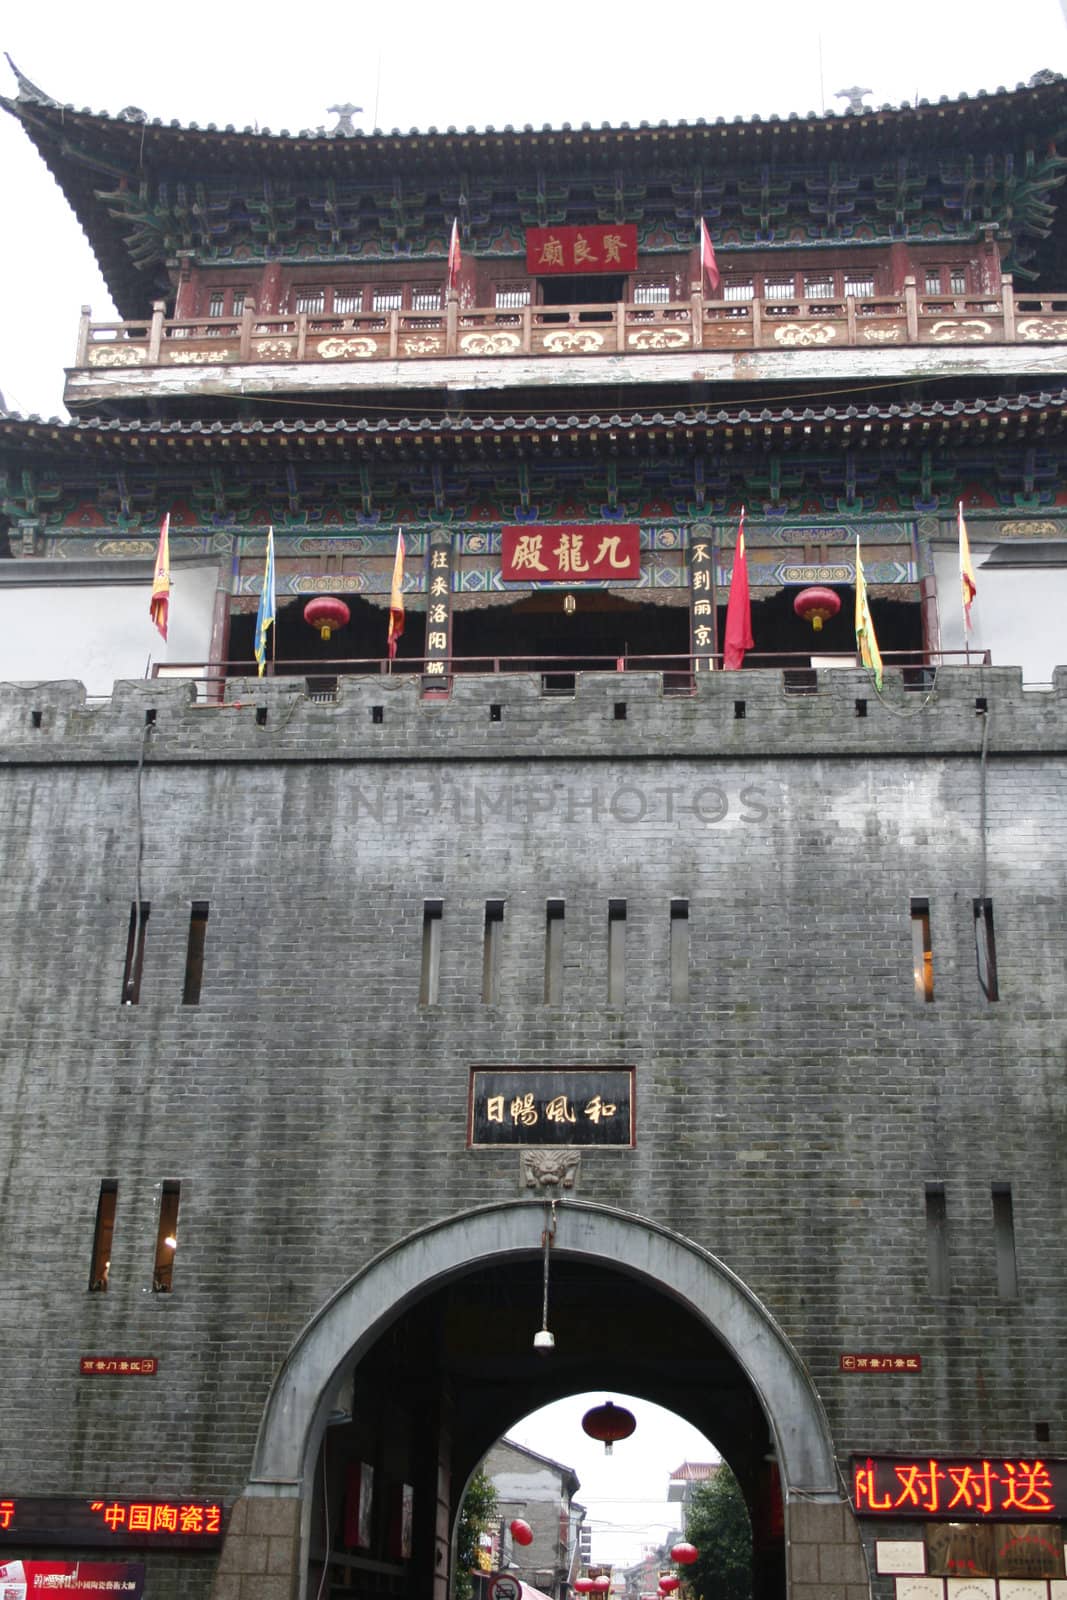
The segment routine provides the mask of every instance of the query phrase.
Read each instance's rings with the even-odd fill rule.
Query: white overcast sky
[[[647,1546],[660,1545],[680,1524],[681,1506],[666,1500],[670,1474],[685,1461],[717,1461],[720,1456],[703,1435],[677,1417],[655,1405],[614,1392],[577,1395],[541,1409],[508,1431],[508,1437],[573,1469],[582,1483],[575,1498],[588,1509],[593,1560],[622,1566],[636,1563]],[[585,1412],[608,1399],[631,1410],[638,1424],[631,1438],[615,1444],[611,1457],[582,1431],[581,1419]]]
[[[114,114],[131,104],[165,120],[296,129],[334,124],[327,107],[347,100],[366,108],[356,125],[409,128],[691,119],[842,108],[835,91],[855,85],[870,89],[873,105],[1016,85],[1043,67],[1067,72],[1067,0],[968,0],[966,6],[943,0],[771,0],[752,6],[715,0],[681,9],[586,0],[541,0],[536,8],[423,0],[383,6],[379,0],[327,0],[304,11],[290,1],[264,0],[250,10],[228,8],[219,0],[156,7],[141,0],[37,0],[6,9],[0,43],[27,76],[58,101]],[[0,257],[0,386],[11,410],[61,416],[62,367],[73,359],[79,308],[88,303],[99,321],[115,315],[91,253],[56,186],[14,119],[0,114],[0,172],[4,221]],[[0,60],[2,92],[14,94],[14,77]]]

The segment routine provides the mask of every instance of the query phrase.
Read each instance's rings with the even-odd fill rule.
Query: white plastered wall
[[[23,682],[81,680],[90,696],[110,696],[115,680],[144,678],[150,662],[206,662],[209,655],[214,604],[218,583],[218,563],[173,568],[168,637],[165,643],[150,618],[151,575],[142,583],[79,582],[69,586],[54,578],[37,583],[0,584],[0,680]]]
[[[971,550],[977,593],[971,612],[973,631],[965,640],[958,551],[955,545],[934,551],[941,644],[942,651],[962,651],[967,643],[978,654],[989,648],[993,665],[1022,667],[1024,684],[1035,688],[1051,684],[1054,668],[1067,662],[1067,567],[989,568],[983,565],[994,547],[977,545],[972,538]],[[950,664],[962,664],[964,657],[950,656]]]

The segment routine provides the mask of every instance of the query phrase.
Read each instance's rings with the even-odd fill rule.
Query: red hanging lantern
[[[679,1588],[681,1580],[675,1575],[669,1574],[659,1578],[659,1589],[664,1594],[670,1594]]]
[[[682,1541],[672,1547],[670,1554],[673,1561],[681,1565],[691,1565],[697,1561],[699,1553],[696,1547],[687,1541]]]
[[[608,1401],[586,1413],[582,1419],[582,1427],[587,1435],[605,1443],[605,1454],[611,1454],[614,1442],[629,1437],[636,1429],[636,1420],[631,1412]]]
[[[611,1585],[611,1578],[607,1575],[600,1575],[592,1581],[592,1592],[602,1595],[609,1593]]]
[[[310,626],[317,628],[323,641],[328,641],[333,630],[343,627],[350,621],[350,609],[344,601],[333,596],[317,596],[308,602],[304,609],[304,620]]]
[[[509,1525],[511,1534],[514,1541],[518,1546],[529,1546],[533,1540],[533,1531],[530,1525],[524,1519],[513,1519]]]
[[[594,1585],[594,1580],[588,1577],[581,1577],[574,1580],[573,1586],[576,1591],[581,1594],[588,1594],[593,1591]]]
[[[840,596],[833,590],[820,585],[803,589],[794,599],[794,612],[804,620],[811,621],[814,631],[821,631],[824,621],[834,618],[839,613],[841,606]]]

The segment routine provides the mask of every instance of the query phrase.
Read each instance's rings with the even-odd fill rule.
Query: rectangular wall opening
[[[422,940],[422,959],[419,998],[419,1004],[430,1005],[438,1003],[439,991],[441,942],[443,911],[443,902],[439,900],[426,900],[424,904]]]
[[[992,900],[988,898],[976,898],[973,903],[977,970],[980,987],[988,1000],[993,1003],[999,999],[999,991]]]
[[[613,899],[609,901],[608,938],[608,1004],[622,1005],[625,998],[626,966],[626,928],[627,908],[625,900]]]
[[[911,921],[914,982],[916,1000],[922,1003],[932,1002],[934,997],[934,985],[929,900],[925,898],[912,898],[911,903]]]
[[[947,1204],[944,1184],[931,1183],[926,1185],[925,1195],[926,1207],[926,1232],[928,1287],[930,1294],[942,1296],[949,1294],[949,1286],[947,1224]]]
[[[689,997],[689,906],[687,900],[673,899],[670,904],[670,931],[669,946],[670,988],[672,1004],[685,1003]]]
[[[482,987],[482,999],[484,1004],[496,1004],[499,999],[499,972],[504,921],[504,900],[487,900],[485,904]]]
[[[117,1203],[118,1182],[110,1179],[101,1181],[94,1229],[88,1291],[99,1293],[107,1292],[109,1281],[110,1264]]]
[[[173,1180],[165,1180],[161,1187],[153,1279],[153,1293],[171,1293],[173,1286],[174,1263],[178,1237],[178,1219],[180,1199],[180,1182]]]
[[[545,1004],[556,1005],[562,1003],[563,983],[564,901],[560,899],[549,899],[546,903],[544,995]]]
[[[182,1004],[195,1006],[200,1002],[209,907],[209,902],[193,901],[191,909]]]
[[[1012,1192],[1010,1184],[992,1184],[991,1196],[992,1201],[998,1296],[1003,1299],[1017,1299],[1018,1291]]]
[[[150,902],[131,902],[128,935],[123,976],[121,1000],[124,1005],[139,1004],[147,925],[150,911]]]

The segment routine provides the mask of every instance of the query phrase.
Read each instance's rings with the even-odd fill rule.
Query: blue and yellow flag
[[[873,672],[876,689],[881,692],[883,685],[883,665],[869,609],[866,584],[860,552],[860,541],[857,535],[856,550],[856,595],[855,626],[856,640],[862,664]]]
[[[260,676],[264,675],[267,653],[267,631],[276,622],[275,565],[273,527],[269,526],[263,584],[257,612],[254,650]]]

